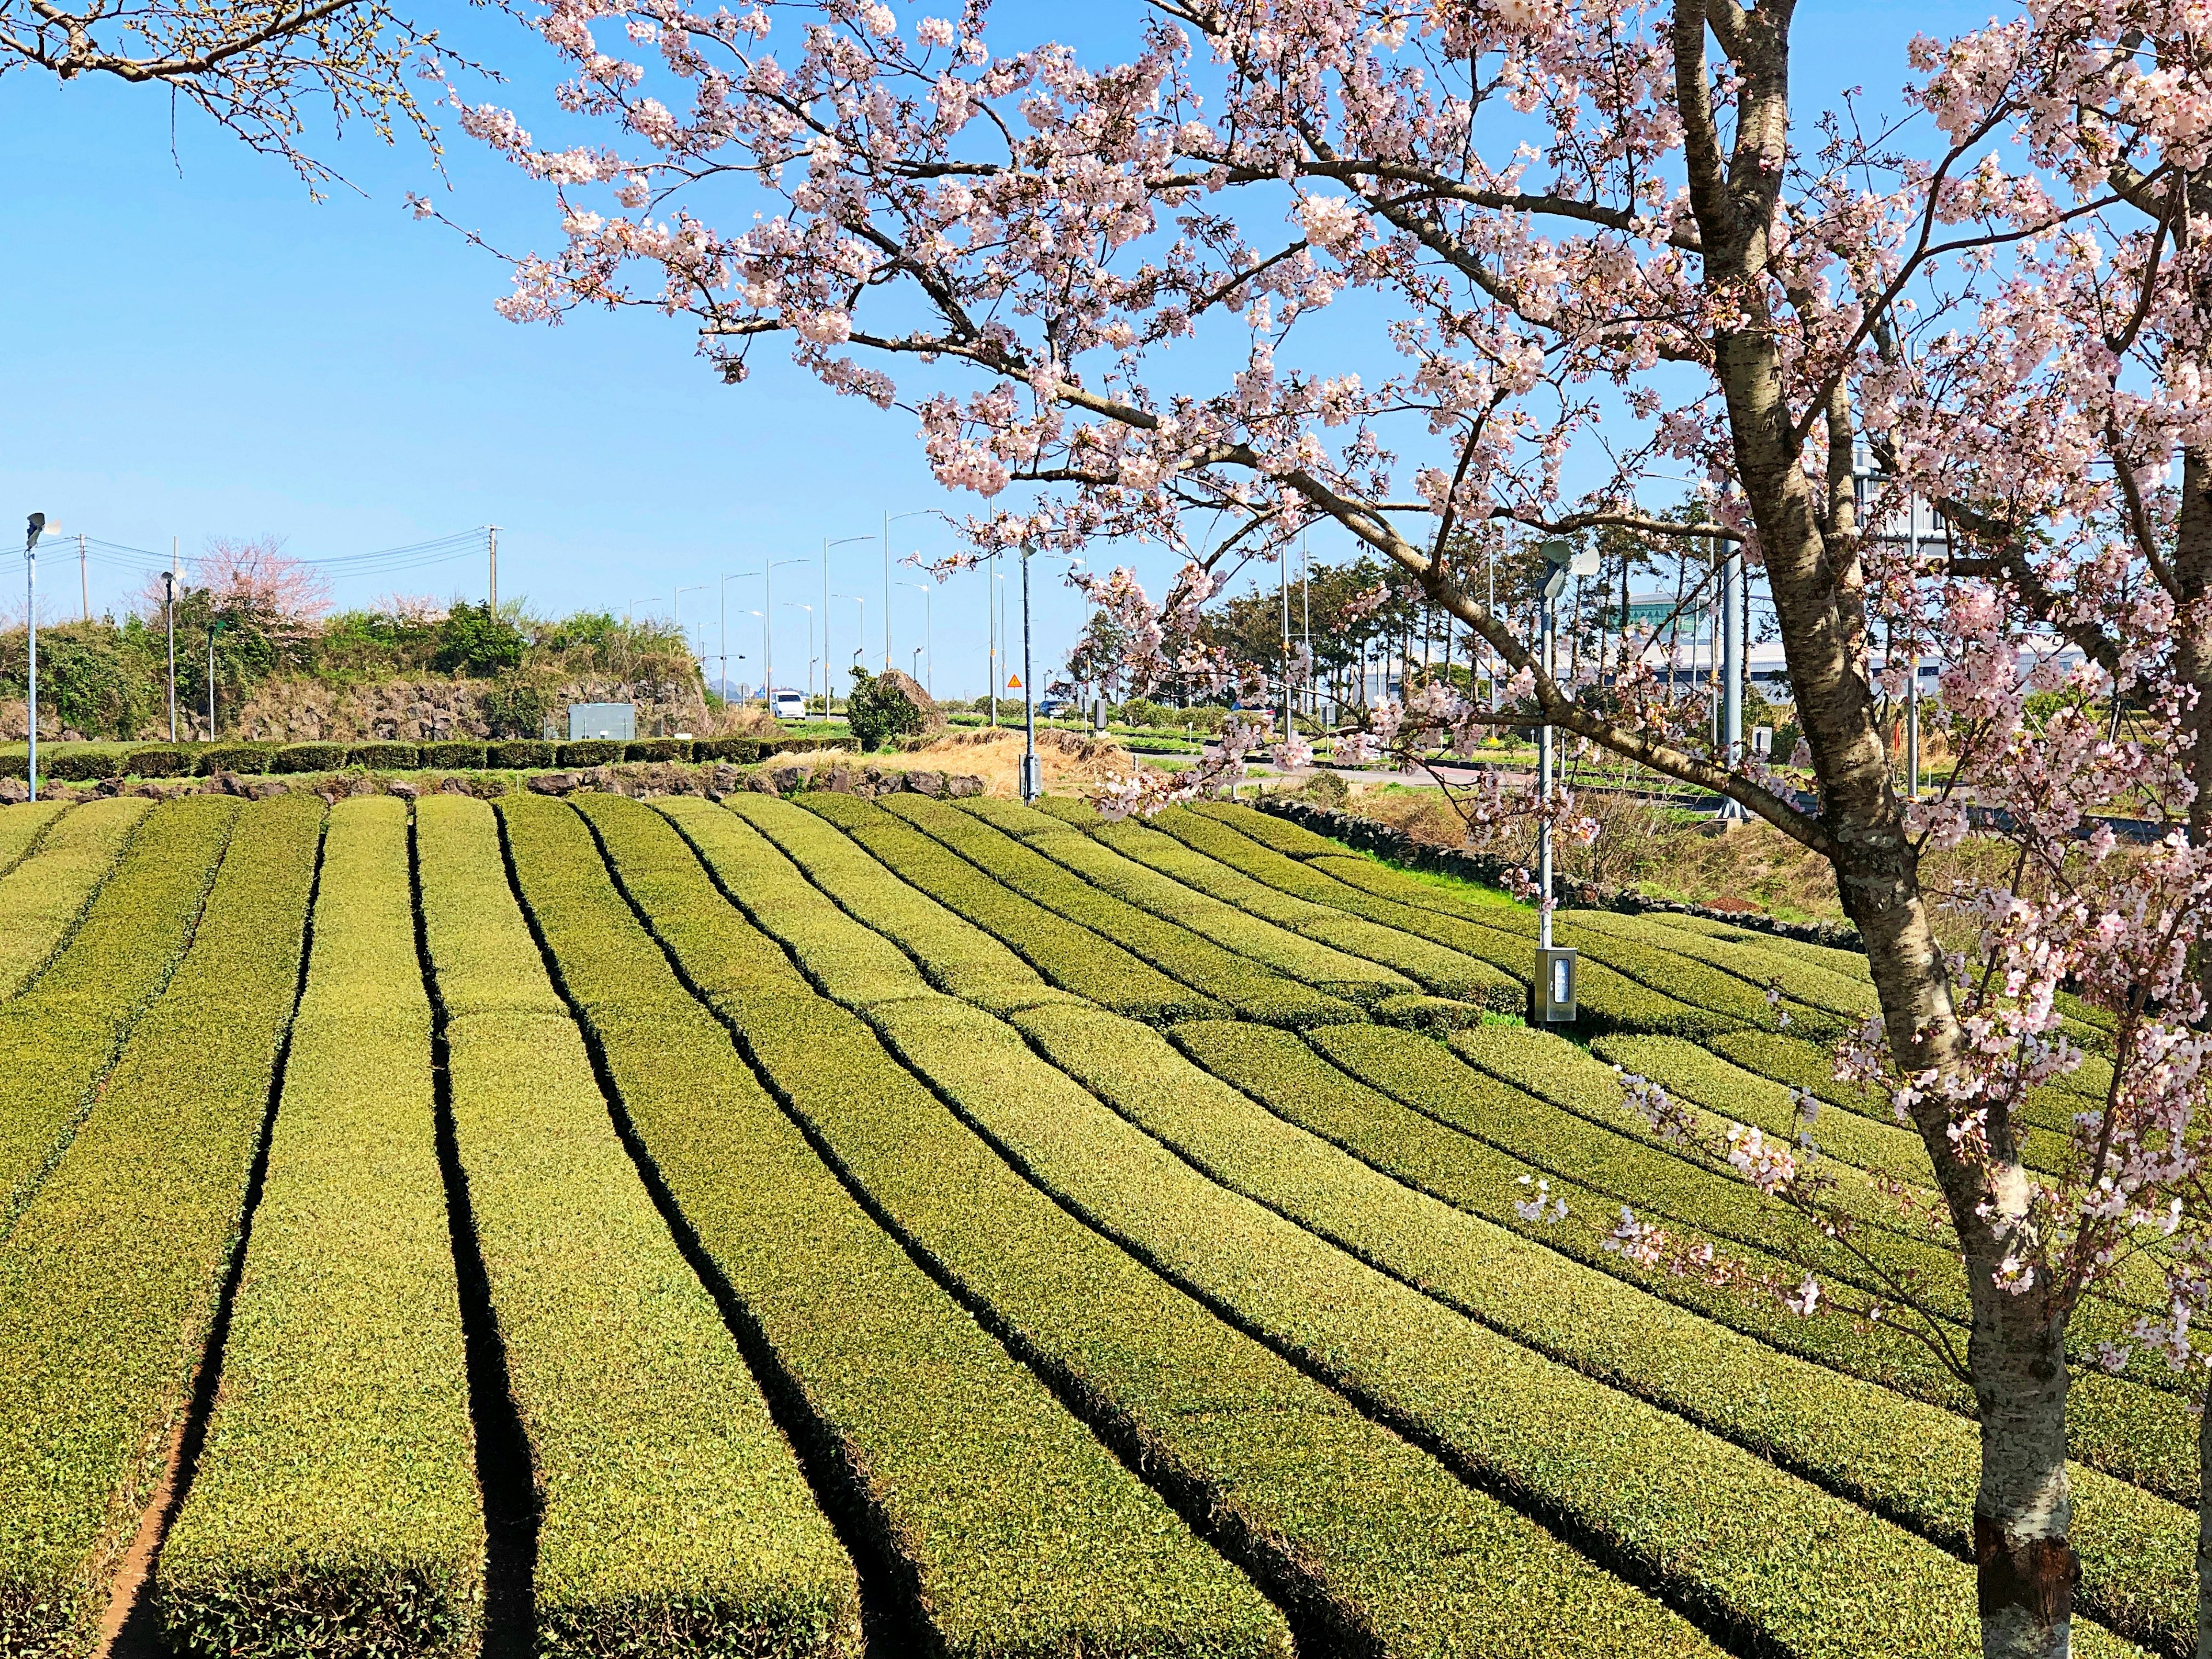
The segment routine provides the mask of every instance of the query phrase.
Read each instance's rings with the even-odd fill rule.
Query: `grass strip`
[[[1322,1111],[1323,1139],[1291,1126],[1214,1079],[1194,1079],[1179,1055],[1172,1065],[1142,1041],[1125,1039],[1115,1059],[1104,1031],[1048,1038],[1046,1050],[1081,1080],[1211,1176],[1514,1340],[1603,1382],[1646,1399],[1962,1556],[1969,1555],[1980,1454],[1974,1425],[1955,1414],[1784,1352],[1651,1294],[1650,1276],[1609,1275],[1548,1248],[1559,1227],[1526,1223],[1506,1208],[1522,1189],[1493,1168],[1491,1188],[1510,1228],[1437,1203],[1395,1178],[1395,1164],[1423,1171],[1421,1119],[1342,1079],[1353,1097]],[[2194,1638],[2194,1513],[2094,1470],[2077,1467],[2075,1543],[2084,1551],[2081,1608],[2123,1632],[2174,1651]],[[1233,1079],[1261,1073],[1267,1095],[1321,1063],[1302,1044],[1232,1022],[1191,1022],[1172,1033],[1177,1046],[1201,1062],[1218,1056]],[[1355,1155],[1356,1164],[1323,1144],[1324,1138]]]
[[[896,875],[1012,950],[1053,986],[1137,1018],[1155,1022],[1221,1014],[1220,1003],[1183,985],[1120,946],[1016,893],[909,824],[872,802],[833,793],[811,791],[799,798],[799,805],[836,825]]]
[[[292,1014],[323,805],[310,796],[250,805],[242,813],[189,955],[125,1046],[100,1106],[0,1249],[0,1651],[11,1656],[79,1655],[91,1650],[117,1571],[156,1491],[196,1382],[236,1240],[280,1047]]]
[[[1062,820],[1011,800],[977,796],[960,806],[1082,878],[1095,889],[1286,976],[1370,1009],[1387,997],[1415,992],[1413,982],[1396,970],[1345,952],[1278,926],[1210,894],[1182,884],[1122,855]]]
[[[7,808],[5,823],[46,829],[34,850],[19,848],[20,859],[0,851],[0,862],[14,866],[0,882],[0,1000],[18,994],[54,957],[83,915],[94,893],[107,878],[152,804],[143,798],[121,797],[92,802],[52,823],[60,806],[44,803]]]
[[[1011,836],[951,804],[916,794],[887,797],[889,810],[1025,898],[1112,942],[1246,1018],[1291,1027],[1355,1021],[1364,1018],[1357,1006],[1294,980],[1101,890]]]
[[[542,1656],[626,1653],[769,1656],[854,1654],[860,1647],[859,1591],[852,1564],[820,1510],[710,1295],[697,1280],[654,1207],[610,1119],[580,1033],[550,981],[508,884],[496,822],[487,804],[464,797],[434,797],[416,806],[416,854],[424,935],[446,1022],[454,1136],[514,1398],[527,1437],[542,1506],[534,1572],[535,1652]]]
[[[173,1650],[194,1655],[468,1654],[480,1640],[485,1536],[476,1483],[456,1274],[434,1139],[430,1010],[416,953],[410,892],[407,804],[392,797],[342,801],[330,814],[307,981],[295,1026],[265,1175],[224,1353],[222,1379],[191,1489],[163,1547],[156,1580],[165,1633]]]
[[[863,1209],[744,1063],[720,1023],[686,991],[613,884],[582,818],[560,802],[516,797],[500,803],[520,890],[660,1180],[787,1386],[795,1407],[846,1478],[933,1642],[951,1656],[1083,1656],[1280,1654],[1286,1642],[1280,1621],[957,1302]],[[696,861],[664,823],[667,866],[700,901],[678,919],[685,960],[708,979],[744,981],[766,1005],[760,1024],[789,1030],[805,1045],[802,1010],[823,1006],[782,956],[713,892]],[[649,896],[656,873],[633,857],[624,875]]]
[[[3,878],[33,851],[49,826],[68,808],[69,803],[48,800],[0,805],[0,878]]]
[[[784,896],[808,889],[781,855],[727,815],[680,800],[665,806],[740,905],[775,899],[760,915],[829,994],[801,1006],[763,988],[757,975],[715,973],[713,946],[691,944],[713,911],[714,888],[675,860],[683,845],[641,806],[613,797],[582,798],[614,863],[679,956],[699,961],[694,983],[741,1027],[776,1084],[897,1225],[1009,1329],[1012,1337],[1193,1510],[1209,1516],[1228,1547],[1343,1644],[1389,1653],[1535,1653],[1568,1632],[1589,1652],[1707,1651],[1694,1632],[1509,1510],[1476,1493],[1254,1340],[1231,1328],[1026,1182],[880,1045],[880,1036],[988,1135],[1096,1166],[1109,1182],[1152,1186],[1121,1157],[1133,1152],[1155,1172],[1198,1180],[1039,1058],[1000,1020],[928,988],[914,970],[902,994],[854,968],[863,929],[817,892],[806,903]],[[1065,1001],[1040,1007],[1108,1021],[1115,1031],[1145,1031],[1137,1023]],[[862,1021],[841,999],[872,991]]]
[[[997,1013],[1070,995],[1048,985],[1031,966],[994,937],[958,918],[935,900],[906,883],[825,819],[775,796],[748,793],[731,796],[723,805],[771,841],[816,886],[850,915],[906,951],[935,988]]]
[[[1289,893],[1415,934],[1492,964],[1527,988],[1534,971],[1533,947],[1510,932],[1371,894],[1243,833],[1248,823],[1306,836],[1311,833],[1244,808],[1219,808],[1170,807],[1154,817],[1154,824],[1199,852]],[[1701,1038],[1743,1023],[1736,1018],[1692,1006],[1632,980],[1599,962],[1584,962],[1577,978],[1581,1022],[1590,1030],[1651,1030]],[[1220,814],[1233,811],[1240,815],[1228,822]],[[1332,854],[1344,850],[1329,842]]]
[[[208,798],[169,804],[150,812],[115,873],[100,886],[71,939],[28,991],[0,1006],[0,1065],[11,1079],[7,1110],[0,1117],[0,1228],[9,1228],[97,1101],[100,1089],[134,1023],[163,988],[187,950],[239,809],[234,799]]]
[[[1205,891],[1243,911],[1346,953],[1399,972],[1434,995],[1479,1004],[1498,1012],[1521,1013],[1527,1008],[1527,985],[1492,964],[1410,933],[1283,891],[1221,863],[1147,824],[1131,819],[1103,824],[1094,831],[1096,840],[1127,858],[1195,890]]]

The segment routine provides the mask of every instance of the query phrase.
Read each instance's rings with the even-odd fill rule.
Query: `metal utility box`
[[[635,737],[634,704],[625,702],[571,704],[568,708],[568,739],[574,742],[600,738],[632,742]]]
[[[1572,1023],[1577,1018],[1576,981],[1578,952],[1574,948],[1539,946],[1536,952],[1536,968],[1531,1000],[1531,1023],[1537,1025]]]

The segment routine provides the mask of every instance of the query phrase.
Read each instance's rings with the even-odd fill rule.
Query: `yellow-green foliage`
[[[1299,935],[1206,892],[1184,885],[1121,854],[1061,820],[1012,801],[982,796],[963,803],[963,808],[1010,835],[1018,835],[1027,845],[1107,894],[1275,970],[1285,976],[1366,1006],[1416,988],[1402,974]]]
[[[1016,893],[905,822],[871,802],[836,793],[811,792],[799,798],[801,805],[839,827],[899,877],[1008,946],[1055,987],[1137,1018],[1156,1022],[1222,1013],[1220,1003],[1183,985],[1120,946]]]
[[[0,878],[3,877],[30,853],[49,825],[67,809],[69,803],[50,800],[0,805]]]
[[[117,860],[152,803],[142,798],[121,797],[90,802],[51,826],[25,857],[26,846],[0,850],[0,866],[15,866],[0,882],[0,999],[16,994],[52,957]],[[38,828],[62,810],[57,804],[27,804],[4,809],[11,839],[20,827]]]
[[[1705,1641],[1637,1592],[1601,1573],[1513,1512],[1479,1496],[1058,1209],[933,1100],[850,1013],[824,1000],[798,1006],[752,975],[715,974],[715,953],[701,952],[694,983],[741,1024],[769,1074],[844,1165],[911,1238],[1001,1320],[1020,1344],[1221,1524],[1249,1559],[1358,1645],[1395,1652],[1509,1654],[1547,1652],[1567,1629],[1584,1651],[1706,1653]],[[881,941],[831,905],[764,842],[722,835],[713,865],[726,886],[782,939],[834,997],[852,997],[884,1041],[1037,1178],[1093,1216],[1111,1204],[1110,1231],[1137,1205],[1148,1249],[1231,1215],[1282,1225],[1210,1185],[1037,1058],[1008,1027],[974,1007],[929,991],[909,964],[904,986],[865,964]],[[617,798],[583,798],[619,872],[667,865],[644,810]],[[683,937],[706,901],[668,874],[632,889],[690,966]],[[1141,1024],[1065,1001],[1018,1016],[1097,1028],[1108,1045],[1160,1044]],[[1224,1254],[1249,1249],[1249,1231],[1219,1241]],[[704,819],[711,811],[675,806],[679,823]],[[1269,1272],[1264,1251],[1246,1270]]]
[[[1302,859],[1273,849],[1243,831],[1262,825],[1305,836],[1310,833],[1250,810],[1224,805],[1203,813],[1190,808],[1173,807],[1158,815],[1153,823],[1187,845],[1282,890],[1425,938],[1497,967],[1526,988],[1534,969],[1532,944],[1504,929],[1370,893],[1316,867],[1317,854]],[[1582,1019],[1592,1028],[1659,1030],[1699,1037],[1742,1023],[1736,1018],[1692,1006],[1594,962],[1584,962],[1578,975],[1577,994]],[[1343,852],[1333,843],[1325,843],[1333,854]]]
[[[583,821],[565,805],[515,797],[501,804],[524,897],[557,960],[563,986],[596,1038],[633,1127],[689,1224],[781,1369],[811,1431],[857,1486],[867,1521],[892,1553],[936,1639],[951,1656],[1237,1655],[1280,1650],[1281,1624],[955,1302],[855,1202],[751,1074],[720,1024],[684,990],[611,883]],[[717,984],[739,979],[768,1005],[760,1026],[785,1032],[802,1052],[817,1040],[806,1011],[828,1010],[775,948],[716,896],[696,859],[663,822],[641,805],[631,810],[660,834],[620,856],[623,880],[651,915],[674,919],[665,935],[690,971]]]
[[[1790,1004],[1826,1014],[1829,1023],[1857,1024],[1879,1012],[1879,1000],[1869,979],[1840,973],[1771,947],[1775,937],[1743,929],[1707,933],[1668,925],[1668,919],[1656,915],[1630,915],[1600,910],[1572,912],[1572,919],[1588,930],[1693,957],[1760,988],[1778,987]]]
[[[1048,985],[1032,967],[993,937],[955,915],[927,895],[900,879],[847,836],[818,817],[775,796],[749,793],[732,797],[725,805],[770,840],[841,908],[909,954],[934,987],[997,1013],[1069,995]],[[683,798],[671,798],[663,806],[700,846]]]
[[[280,1042],[291,1017],[322,805],[311,796],[248,806],[241,816],[189,956],[131,1035],[99,1104],[0,1249],[0,1651],[15,1659],[82,1653],[91,1649],[113,1572],[161,1477],[214,1316],[222,1273],[235,1243],[252,1157],[260,1135]]]
[[[455,1269],[434,1139],[430,1011],[413,933],[405,802],[384,796],[342,802],[331,813],[315,909],[309,978],[295,1025],[266,1172],[225,1352],[222,1382],[192,1489],[164,1546],[158,1572],[159,1602],[171,1646],[204,1655],[464,1654],[479,1643],[485,1540],[476,1485]]]
[[[467,797],[434,797],[418,805],[416,831],[423,930],[447,1024],[454,1136],[514,1397],[529,1443],[542,1505],[532,1597],[538,1654],[837,1655],[858,1650],[858,1583],[850,1562],[811,1494],[712,1298],[686,1264],[619,1140],[574,1020],[551,984],[508,884],[491,808]]]
[[[1291,1026],[1345,1022],[1362,1018],[1356,1006],[1289,978],[1098,889],[1004,832],[948,803],[915,795],[889,796],[890,810],[1023,896],[1133,953],[1167,974],[1249,1018]]]
[[[1101,826],[1093,833],[1100,843],[1188,888],[1203,891],[1248,913],[1349,955],[1395,970],[1435,995],[1478,1004],[1498,1012],[1519,1013],[1527,1008],[1527,986],[1492,964],[1417,936],[1282,890],[1230,866],[1141,822],[1125,820]]]
[[[74,1133],[134,1022],[164,987],[188,945],[208,888],[220,862],[239,804],[222,797],[168,804],[150,813],[119,868],[100,889],[71,939],[29,991],[0,1006],[0,1067],[9,1079],[5,1114],[0,1114],[0,1229],[11,1224]],[[30,875],[39,861],[33,859],[16,875]]]

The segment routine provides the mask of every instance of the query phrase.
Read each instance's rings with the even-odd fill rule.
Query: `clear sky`
[[[89,78],[66,85],[20,73],[0,81],[0,173],[11,182],[6,399],[0,410],[0,534],[33,508],[106,541],[165,553],[173,535],[189,556],[208,536],[274,533],[311,558],[358,554],[499,524],[501,593],[556,613],[585,607],[667,614],[674,590],[819,551],[822,538],[881,534],[883,514],[975,505],[938,489],[923,464],[910,416],[832,397],[764,349],[750,383],[726,388],[696,361],[687,329],[656,315],[581,316],[560,329],[514,326],[494,314],[504,268],[443,228],[410,218],[401,198],[432,177],[419,147],[388,151],[361,138],[319,146],[359,186],[318,204],[283,164],[252,155],[186,107],[173,112],[164,93]],[[1803,7],[1796,32],[1800,104],[1856,82],[1878,96],[1902,81],[1910,33],[1972,27],[1984,14],[1940,0]],[[518,251],[556,240],[545,198],[452,133],[447,213]],[[975,696],[983,690],[983,577],[969,574],[939,588],[932,605],[939,694]],[[548,64],[509,24],[470,14],[457,42],[512,70],[505,101],[542,109]],[[339,604],[368,604],[395,592],[482,598],[482,558],[337,583]],[[871,659],[882,652],[881,544],[857,544],[832,554],[831,592],[864,595]],[[786,602],[822,603],[819,566],[777,572],[778,682],[794,678],[806,617]],[[1080,624],[1080,600],[1039,567],[1038,667],[1056,663]],[[75,616],[80,595],[74,543],[65,535],[40,557],[41,616]],[[760,582],[729,582],[731,653],[757,653]],[[120,563],[96,563],[88,570],[94,612],[120,608],[141,578]],[[921,595],[895,588],[894,653],[902,667],[924,638]],[[894,555],[951,549],[945,529],[925,515],[891,526]],[[704,620],[709,658],[720,650],[714,592],[688,592],[678,601],[687,630]],[[861,605],[833,598],[834,659],[848,661]],[[1176,562],[1158,548],[1122,551],[1157,593]],[[0,561],[0,615],[21,616],[21,562]],[[1080,18],[1081,9],[1030,3],[1019,21]]]

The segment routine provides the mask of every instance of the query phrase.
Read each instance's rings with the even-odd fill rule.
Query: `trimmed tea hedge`
[[[1488,926],[1375,896],[1243,834],[1246,821],[1266,825],[1280,838],[1322,839],[1297,826],[1246,809],[1221,806],[1205,813],[1177,806],[1157,815],[1153,823],[1200,852],[1283,890],[1425,938],[1490,963],[1518,981],[1525,990],[1533,972],[1533,948],[1517,936]],[[1741,1019],[1693,1006],[1636,981],[1596,962],[1584,961],[1578,972],[1577,995],[1582,1023],[1593,1030],[1651,1030],[1697,1037],[1737,1027]],[[1234,828],[1221,815],[1235,811]],[[1323,843],[1331,854],[1342,854],[1334,843]]]
[[[298,797],[249,806],[241,815],[188,957],[131,1037],[94,1115],[0,1249],[0,1651],[9,1655],[81,1654],[91,1650],[115,1572],[163,1474],[211,1325],[225,1266],[235,1244],[250,1164],[264,1118],[278,1046],[290,1018],[322,810],[319,799]]]
[[[122,774],[122,754],[112,749],[59,748],[41,757],[41,779],[56,782],[86,782],[116,778]]]
[[[1015,802],[980,796],[960,806],[1005,833],[1019,836],[1034,851],[1069,870],[1100,890],[1303,983],[1364,1006],[1416,989],[1412,981],[1396,971],[1310,939],[1205,892],[1183,885],[1115,852],[1065,822]]]
[[[419,744],[418,754],[421,766],[427,769],[470,770],[483,769],[488,763],[487,745],[482,742],[471,740],[441,740]]]
[[[0,805],[0,878],[3,878],[31,852],[56,818],[68,810],[70,803],[49,799]],[[0,915],[7,914],[4,899],[0,899]]]
[[[1809,1007],[1854,1025],[1879,1012],[1879,999],[1866,977],[1844,975],[1768,947],[1771,937],[1751,932],[1707,933],[1670,926],[1659,918],[1592,910],[1573,912],[1573,920],[1585,929],[1696,958],[1761,988],[1777,985],[1791,1002]]]
[[[372,770],[413,770],[420,765],[420,746],[411,742],[379,741],[356,744],[348,749],[346,763]]]
[[[456,1275],[432,1128],[431,1018],[412,929],[405,803],[386,796],[343,801],[331,812],[315,911],[309,980],[296,1018],[265,1175],[223,1358],[223,1376],[191,1489],[162,1548],[156,1583],[165,1634],[173,1649],[194,1655],[469,1654],[480,1640],[485,1537],[477,1498]]]
[[[557,746],[558,763],[564,767],[584,768],[611,764],[622,760],[625,744],[619,740],[604,739],[589,739],[560,743]]]
[[[840,908],[908,953],[934,987],[998,1013],[1068,995],[1048,985],[1032,967],[996,939],[904,882],[822,817],[776,797],[748,793],[732,796],[724,805],[765,836]],[[660,805],[713,866],[714,860],[707,839],[696,832],[684,798],[672,798]]]
[[[195,757],[196,772],[202,776],[212,776],[223,773],[256,775],[268,772],[277,746],[267,744],[210,744],[199,749]]]
[[[151,804],[143,799],[122,797],[86,803],[55,823],[64,806],[50,801],[5,808],[7,823],[44,833],[0,882],[0,999],[16,994],[51,961],[117,863]]]
[[[1346,1022],[1363,1018],[1356,1006],[1295,981],[1176,924],[1162,920],[1110,895],[957,805],[916,795],[888,797],[886,807],[1016,892],[1115,943],[1197,991],[1218,999],[1243,1017],[1273,1024],[1297,1026]]]
[[[97,1100],[99,1085],[140,1013],[164,988],[187,947],[229,834],[239,803],[226,798],[204,798],[163,805],[147,813],[115,873],[98,890],[73,937],[28,990],[0,1007],[0,1069],[11,1079],[0,1133],[0,1227],[10,1223]],[[18,880],[37,869],[35,859],[16,872]]]
[[[897,875],[1011,948],[1059,988],[1136,1018],[1154,1021],[1219,1015],[1221,1004],[1182,985],[1130,952],[1012,891],[905,822],[872,802],[830,792],[808,792],[798,804],[838,826]]]
[[[757,738],[730,736],[694,740],[693,750],[695,757],[700,761],[750,764],[762,758],[763,740]]]
[[[280,774],[305,774],[341,769],[348,764],[349,749],[341,743],[311,742],[289,744],[278,749],[271,758],[270,770]]]
[[[625,744],[623,758],[629,762],[689,762],[691,758],[691,744],[690,741],[663,738],[636,740]]]
[[[1395,1652],[1465,1642],[1483,1653],[1542,1652],[1568,1630],[1588,1652],[1708,1652],[1695,1632],[1501,1506],[1471,1492],[1085,1228],[1019,1177],[900,1066],[851,1012],[820,998],[795,1002],[750,974],[719,975],[709,948],[693,979],[716,1006],[726,1006],[778,1089],[909,1240],[987,1305],[1016,1343],[1199,1508],[1218,1517],[1226,1544],[1351,1640]],[[903,992],[877,979],[866,1013],[886,1040],[992,1135],[1009,1137],[1033,1177],[1040,1158],[1095,1167],[1116,1189],[1152,1194],[1154,1176],[1191,1182],[1235,1204],[1099,1107],[981,1010],[929,992],[909,964]],[[618,799],[582,799],[626,882],[634,862],[665,872],[672,861],[644,808]],[[842,963],[864,953],[866,932],[819,896],[785,916],[794,950]],[[688,969],[687,933],[712,896],[669,872],[632,889]],[[1144,1028],[1073,1005],[1058,1005],[1070,1018],[1103,1019],[1116,1032]],[[1346,1482],[1324,1472],[1358,1468],[1361,1478]]]
[[[128,750],[122,757],[120,775],[127,777],[164,778],[191,775],[196,750],[184,745],[151,744]]]
[[[499,804],[525,900],[557,961],[562,984],[593,1035],[636,1137],[779,1374],[805,1432],[848,1476],[869,1526],[892,1557],[918,1613],[951,1653],[1098,1656],[1146,1653],[1281,1654],[1287,1644],[1280,1620],[1123,1468],[868,1216],[752,1076],[720,1024],[682,988],[611,881],[582,818],[560,802],[516,796]],[[689,970],[743,978],[757,995],[824,1008],[774,946],[716,896],[693,854],[664,826],[654,858],[634,853],[623,862],[623,879],[650,910],[661,882],[684,893],[680,949]]]
[[[1394,969],[1435,995],[1481,1005],[1504,1014],[1526,1012],[1528,985],[1492,965],[1425,939],[1272,887],[1145,823],[1126,820],[1103,825],[1094,833],[1096,840],[1133,861],[1277,925],[1350,955]]]
[[[455,1139],[514,1401],[525,1428],[543,1507],[534,1570],[536,1652],[790,1655],[856,1653],[860,1638],[858,1588],[852,1565],[820,1510],[711,1297],[683,1260],[612,1127],[575,1024],[552,986],[509,886],[491,809],[467,797],[437,797],[416,807],[417,863],[425,939],[447,1025]]]
[[[496,769],[526,769],[550,768],[556,763],[557,744],[553,742],[531,739],[512,739],[490,743],[487,747],[487,765]]]

